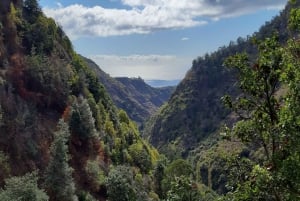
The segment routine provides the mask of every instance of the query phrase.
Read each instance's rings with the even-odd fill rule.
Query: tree
[[[167,192],[168,192],[171,190],[172,186],[173,183],[177,181],[175,180],[180,177],[185,177],[189,179],[191,178],[193,171],[191,166],[186,160],[180,159],[178,159],[174,161],[167,166],[164,171],[164,178],[161,182],[161,187],[163,192],[163,196],[166,196]]]
[[[4,184],[4,179],[10,176],[10,173],[11,169],[9,163],[9,158],[4,152],[0,151],[0,185],[3,186]],[[1,127],[1,123],[0,125]]]
[[[137,200],[137,196],[135,188],[136,188],[134,182],[133,174],[132,170],[128,167],[124,166],[117,166],[116,168],[112,169],[109,173],[106,183],[108,196],[108,200],[111,201],[133,201]]]
[[[25,0],[23,6],[26,16],[27,17],[29,22],[32,23],[34,23],[38,17],[42,13],[37,0]]]
[[[291,39],[286,47],[281,47],[276,37],[272,37],[258,43],[259,56],[257,60],[253,65],[249,60],[245,54],[239,54],[231,57],[227,60],[226,65],[235,68],[238,72],[240,88],[244,94],[233,102],[228,95],[223,98],[226,104],[231,108],[240,116],[241,120],[228,132],[231,137],[238,138],[246,144],[254,145],[257,149],[262,148],[264,152],[263,162],[254,164],[243,181],[239,183],[235,189],[227,196],[228,200],[274,200],[278,201],[285,200],[300,200],[300,175],[297,170],[300,168],[300,137],[299,133],[300,127],[300,109],[299,105],[300,101],[300,89],[299,85],[300,81],[300,72],[299,68],[300,60],[299,53],[300,43]],[[279,89],[288,91],[280,95]]]
[[[171,189],[168,191],[167,196],[167,201],[197,201],[201,199],[200,194],[198,190],[197,184],[188,178],[184,176],[179,176],[181,177],[175,177],[175,180],[171,182]]]
[[[150,155],[145,148],[141,142],[137,142],[137,143],[131,145],[128,150],[129,150],[129,153],[133,160],[134,164],[140,168],[141,172],[146,173],[148,173],[152,167],[152,164]]]
[[[154,174],[153,172],[154,180],[154,184],[155,192],[160,196],[158,197],[163,198],[164,196],[164,194],[162,186],[162,182],[165,176],[166,163],[167,163],[166,159],[165,158],[161,158],[156,164],[154,168]]]
[[[49,200],[57,201],[55,200],[66,201],[74,201],[78,199],[75,195],[75,185],[72,176],[72,169],[68,163],[70,157],[68,153],[68,148],[67,144],[70,134],[68,126],[62,119],[58,123],[58,130],[54,134],[54,140],[50,148],[50,160],[45,173],[45,187],[46,187],[51,199]]]
[[[70,122],[70,126],[72,131],[72,133],[76,133],[81,139],[86,139],[93,138],[97,136],[95,125],[95,120],[87,100],[80,96],[78,102],[75,102],[72,108],[73,109]]]
[[[0,200],[3,201],[13,201],[11,200],[18,201],[48,201],[49,198],[45,192],[38,187],[37,183],[38,179],[37,172],[31,172],[33,173],[28,173],[23,176],[19,177],[12,177],[8,179],[5,180],[5,186],[3,191],[3,188],[0,192]]]

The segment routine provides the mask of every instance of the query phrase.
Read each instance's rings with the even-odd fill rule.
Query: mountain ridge
[[[165,87],[155,88],[148,85],[143,79],[139,78],[115,77],[116,78],[111,77],[101,69],[96,63],[89,59],[83,57],[89,66],[91,68],[95,71],[100,80],[108,91],[112,99],[117,106],[118,107],[126,111],[130,118],[136,122],[137,122],[140,127],[145,121],[147,119],[157,111],[159,107],[165,103],[169,98],[175,87]]]
[[[152,120],[143,131],[143,135],[147,137],[152,144],[165,154],[172,155],[171,152],[177,151],[183,156],[187,156],[189,151],[197,147],[198,143],[217,131],[223,123],[232,121],[226,117],[230,114],[221,101],[221,97],[225,94],[229,94],[235,97],[240,93],[235,85],[236,81],[234,72],[223,67],[223,63],[226,58],[240,52],[245,52],[252,56],[250,58],[255,58],[257,51],[252,42],[254,37],[258,40],[271,36],[276,32],[281,42],[287,41],[288,36],[288,32],[287,28],[290,5],[288,4],[284,10],[278,15],[261,27],[259,31],[246,38],[238,38],[236,42],[232,42],[227,46],[220,47],[218,50],[210,54],[207,54],[194,60],[191,68],[186,74],[185,78],[180,82],[168,102]],[[175,145],[175,150],[166,147]]]

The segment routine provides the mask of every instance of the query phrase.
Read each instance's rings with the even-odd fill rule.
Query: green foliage
[[[78,101],[74,102],[73,106],[72,107],[72,113],[70,121],[70,125],[71,131],[77,135],[82,139],[89,139],[94,138],[97,136],[97,132],[95,126],[95,120],[87,100],[83,97],[79,97]]]
[[[140,137],[137,128],[124,111],[118,111],[112,102],[98,78],[74,50],[70,41],[61,28],[54,21],[43,14],[37,0],[16,0],[11,5],[11,9],[4,1],[6,14],[1,12],[0,39],[1,63],[5,64],[1,72],[0,85],[1,103],[0,108],[1,140],[1,150],[5,150],[10,157],[9,161],[14,167],[9,172],[8,158],[0,151],[0,184],[9,174],[16,175],[27,170],[38,167],[43,171],[43,184],[51,200],[59,201],[75,200],[90,201],[107,199],[107,194],[110,200],[120,200],[123,196],[125,200],[148,200],[148,195],[152,190],[151,168],[160,154]],[[113,165],[126,163],[132,167],[113,169]],[[52,131],[60,116],[63,120],[58,121],[56,133]],[[157,198],[156,194],[152,192],[150,197]],[[6,196],[6,190],[0,193],[2,196]],[[71,167],[69,163],[71,157],[73,158]],[[51,138],[53,140],[49,150],[49,145]],[[64,121],[68,122],[70,126],[70,132],[68,126]],[[10,65],[15,67],[5,69]],[[106,177],[109,171],[111,177]],[[120,180],[124,185],[118,184]]]
[[[162,197],[166,197],[167,192],[171,190],[172,186],[172,182],[176,182],[176,178],[183,177],[190,179],[192,178],[193,169],[192,168],[190,164],[185,160],[181,159],[177,159],[169,164],[165,167],[160,167],[160,171],[164,171],[163,175],[165,176],[161,182]],[[162,172],[158,172],[155,174],[162,174]]]
[[[7,22],[6,27],[3,28],[3,33],[2,35],[3,39],[7,40],[10,44],[5,52],[10,53],[8,54],[14,53],[17,51],[20,44],[21,38],[20,40],[20,35],[18,32],[18,28],[22,23],[21,16],[21,12],[16,8],[15,7],[13,3],[10,3],[10,8],[9,12],[7,16]]]
[[[13,3],[11,3],[10,6],[10,10],[9,17],[16,25],[20,25],[22,22],[21,18],[21,14],[20,10],[16,9]]]
[[[103,86],[99,81],[96,75],[91,69],[87,67],[87,65],[81,57],[75,53],[71,56],[73,56],[72,61],[72,65],[77,73],[82,76],[79,84],[83,87],[84,86],[88,87],[87,88],[93,96],[97,103],[102,99],[106,101],[104,102],[111,103],[111,101],[106,92]],[[77,93],[81,91],[73,91]],[[81,89],[76,89],[79,90]]]
[[[70,157],[68,153],[68,148],[67,143],[70,136],[69,128],[67,124],[61,119],[58,124],[58,130],[54,134],[54,139],[50,148],[50,160],[45,173],[45,186],[52,200],[71,201],[77,200],[77,197],[75,195],[75,185],[73,181],[72,174],[72,169],[68,163]]]
[[[241,174],[235,169],[239,168],[239,162],[241,162],[243,157],[248,157],[250,151],[246,148],[244,148],[243,144],[239,142],[225,141],[220,140],[216,143],[212,143],[209,139],[206,143],[204,143],[199,146],[199,150],[196,150],[195,155],[191,156],[192,164],[196,162],[195,173],[196,177],[196,181],[200,182],[215,192],[219,194],[224,194],[231,188],[230,184],[226,184],[229,178],[231,178],[231,169],[232,171],[232,177],[236,180],[233,180],[232,185],[235,185],[237,180],[238,181],[244,176],[239,177],[235,174]],[[230,165],[226,166],[228,160]]]
[[[27,18],[30,23],[34,23],[38,17],[42,13],[37,0],[25,0],[23,4],[23,8],[25,13],[26,13]]]
[[[72,73],[71,69],[66,66],[65,67],[66,63],[62,62],[58,62],[54,59],[52,60],[47,57],[41,55],[36,53],[33,48],[31,55],[26,57],[26,67],[24,73],[26,77],[25,80],[25,86],[28,91],[35,93],[39,100],[36,100],[37,103],[42,102],[46,105],[43,107],[51,107],[56,110],[64,110],[66,106],[70,88],[69,83]]]
[[[181,177],[175,177],[175,180],[171,182],[171,189],[168,191],[167,196],[167,201],[198,201],[200,198],[200,194],[198,190],[197,184],[192,181],[188,178],[184,176],[179,176]]]
[[[84,192],[80,192],[80,194],[78,196],[78,201],[97,201],[94,197],[87,192],[83,191]]]
[[[127,113],[123,110],[120,110],[118,116],[119,114],[120,123],[124,123],[128,125],[130,121],[128,115],[127,117]]]
[[[9,159],[7,155],[4,152],[0,151],[0,183],[1,181],[1,184],[4,179],[5,178],[9,177],[11,170],[9,163]]]
[[[104,125],[104,129],[105,133],[109,135],[114,136],[116,135],[116,133],[113,122],[108,118],[107,117]]]
[[[137,196],[135,188],[134,179],[132,170],[128,167],[124,166],[117,166],[117,167],[111,170],[108,176],[106,183],[108,196],[108,200],[111,201],[133,201],[137,200]]]
[[[101,186],[105,184],[106,176],[105,172],[104,172],[100,166],[99,161],[97,160],[91,161],[93,160],[88,160],[86,165],[85,170],[87,174],[89,180],[94,189],[97,191],[99,190]]]
[[[166,173],[167,177],[175,177],[184,176],[188,177],[192,175],[193,171],[192,167],[191,166],[186,160],[182,159],[178,159],[170,163],[166,169]]]
[[[238,69],[239,79],[239,85],[245,94],[233,102],[227,103],[227,105],[231,105],[233,109],[243,120],[237,123],[233,130],[233,134],[241,139],[245,142],[257,142],[264,147],[265,153],[268,160],[271,160],[274,155],[280,139],[278,135],[274,133],[277,128],[279,111],[279,102],[275,95],[275,93],[279,86],[279,80],[281,71],[283,67],[282,64],[283,60],[282,55],[283,50],[280,46],[275,37],[266,39],[264,42],[259,43],[258,46],[260,53],[257,62],[251,66],[250,62],[245,54],[239,54],[230,58],[226,61],[226,65]]]
[[[251,144],[264,150],[264,157],[261,165],[248,163],[241,164],[239,171],[244,172],[245,176],[225,199],[234,200],[299,200],[300,176],[294,171],[300,167],[299,142],[300,138],[299,133],[299,119],[300,115],[299,108],[300,98],[299,100],[300,89],[299,84],[300,80],[299,63],[299,42],[289,40],[287,47],[281,47],[274,37],[258,43],[259,51],[258,59],[254,65],[250,64],[246,56],[242,55],[233,56],[227,60],[227,65],[238,68],[240,88],[244,91],[244,96],[234,101],[227,97],[223,98],[227,103],[242,119],[233,128],[229,134],[239,138],[245,143]],[[285,97],[281,97],[275,93],[278,89],[280,80],[283,85],[288,86],[288,91]],[[246,167],[246,172],[242,169]]]
[[[295,7],[291,9],[289,19],[289,27],[292,29],[296,30],[300,30],[300,24],[299,26],[300,16],[300,9],[296,7]],[[293,6],[297,6],[297,1],[295,0],[290,0],[290,4]]]
[[[289,86],[289,90],[287,94],[285,99],[285,103],[282,108],[280,112],[280,121],[279,128],[280,126],[281,146],[281,151],[277,154],[278,166],[279,166],[278,175],[276,175],[276,179],[278,179],[284,195],[286,200],[295,200],[300,199],[300,180],[299,173],[295,170],[299,169],[300,165],[300,155],[299,151],[300,147],[300,101],[300,71],[299,69],[300,59],[299,55],[300,45],[299,41],[290,40],[284,54],[284,61],[285,69],[281,77],[283,83]]]
[[[149,154],[141,142],[137,142],[139,143],[132,144],[129,148],[129,153],[133,160],[133,163],[140,168],[140,169],[143,173],[147,173],[152,169],[152,165],[151,158]]]
[[[41,15],[41,16],[37,17],[37,18],[33,24],[26,24],[25,27],[23,42],[24,46],[25,46],[28,53],[34,48],[35,48],[37,53],[42,54],[49,54],[53,51],[54,47],[54,43],[56,38],[57,28],[56,24],[54,20]]]
[[[162,159],[158,160],[154,168],[153,176],[154,178],[154,189],[156,193],[157,193],[160,198],[163,198],[164,195],[162,183],[165,176],[165,171],[167,164],[166,158],[160,158]]]
[[[0,200],[3,201],[13,201],[11,200],[18,201],[48,201],[49,199],[47,195],[44,191],[44,190],[39,189],[37,182],[38,181],[38,177],[37,172],[31,172],[33,173],[28,173],[23,176],[19,177],[12,177],[4,181],[6,182],[5,186],[3,191],[3,188],[0,192]]]
[[[90,94],[87,100],[88,100],[88,103],[90,107],[91,112],[92,110],[93,117],[95,120],[95,128],[98,130],[103,130],[104,120],[103,122],[104,117],[102,116],[105,116],[105,112],[104,110],[104,114],[101,112],[99,107],[100,107],[95,101],[95,100],[91,94]]]

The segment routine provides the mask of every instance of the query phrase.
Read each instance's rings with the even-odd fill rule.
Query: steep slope
[[[103,84],[107,90],[116,106],[126,111],[130,118],[138,123],[138,125],[142,125],[142,123],[157,111],[159,107],[163,105],[170,97],[172,92],[174,91],[175,87],[168,87],[154,88],[145,83],[141,78],[128,78],[124,77],[114,78],[111,77],[100,69],[98,65],[91,60],[86,58],[84,58],[87,63],[96,73],[100,80]]]
[[[278,32],[281,41],[284,42],[288,37],[287,24],[288,20],[289,6],[271,21],[262,26],[259,31],[250,36],[246,39],[240,38],[235,42],[231,42],[229,46],[220,48],[212,54],[208,54],[193,61],[192,67],[186,75],[182,82],[178,86],[172,96],[167,105],[163,107],[159,113],[149,122],[143,134],[148,137],[151,143],[166,154],[172,156],[186,156],[189,151],[197,147],[199,143],[218,130],[224,121],[231,122],[231,116],[227,116],[230,112],[226,110],[221,101],[221,97],[225,94],[229,94],[236,97],[239,93],[235,85],[236,81],[234,77],[234,72],[223,67],[224,59],[238,52],[245,52],[251,55],[255,59],[256,51],[252,42],[253,38],[261,39]]]
[[[148,194],[153,191],[150,184],[141,187],[135,179],[137,174],[140,182],[144,180],[151,181],[149,173],[158,157],[158,152],[140,137],[136,127],[124,111],[119,111],[98,79],[96,75],[73,49],[70,41],[63,31],[54,21],[43,14],[36,0],[1,0],[0,5],[0,185],[2,189],[5,181],[7,185],[5,191],[1,189],[0,196],[10,196],[4,200],[33,200],[28,198],[10,198],[19,194],[5,194],[13,183],[8,181],[14,181],[29,182],[30,188],[38,188],[37,181],[40,187],[44,187],[48,196],[43,192],[44,201],[49,196],[50,200],[77,200],[76,196],[81,200],[106,200],[114,194],[114,187],[109,182],[118,182],[121,167],[126,168],[128,179],[124,185],[131,190],[131,195],[140,200],[147,200]],[[36,171],[23,177],[14,177],[10,180],[5,180],[12,176],[21,176],[31,171]],[[33,190],[27,196],[33,197],[35,192],[41,192]],[[23,191],[18,188],[14,191]]]

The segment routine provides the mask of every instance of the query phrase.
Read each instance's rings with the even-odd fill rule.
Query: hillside
[[[123,110],[118,110],[96,75],[73,49],[70,41],[61,28],[51,18],[47,18],[43,13],[36,0],[1,0],[0,5],[0,188],[0,200],[28,200],[32,201],[49,200],[53,201],[90,200],[118,200],[122,196],[130,200],[148,200],[148,197],[156,197],[150,173],[159,157],[158,152],[141,138],[135,125]],[[141,187],[140,182],[145,182],[149,182]]]
[[[91,60],[86,58],[84,58],[90,68],[91,67],[93,69],[107,90],[116,106],[126,111],[130,118],[136,122],[140,125],[158,110],[158,108],[164,104],[170,97],[172,92],[174,91],[175,87],[166,87],[154,88],[145,83],[145,81],[140,78],[128,78],[124,77],[114,78],[111,77],[106,73],[101,70],[98,65]]]
[[[103,84],[111,85],[110,79],[122,88],[116,88],[116,92],[124,92],[133,96],[131,91],[135,91],[137,99],[145,102],[150,101],[156,108],[165,97],[163,92],[170,89],[153,90],[140,79],[127,80],[123,78],[119,81],[108,76],[96,67],[105,78],[101,81],[101,75],[95,73],[83,58],[74,51],[71,42],[62,29],[54,20],[44,15],[36,0],[6,0],[0,2],[0,201],[20,200],[41,201],[102,201],[106,200],[115,201],[151,201],[168,200],[180,196],[184,200],[192,195],[197,199],[205,199],[206,196],[215,197],[214,193],[201,184],[197,183],[192,175],[191,166],[184,160],[171,162],[166,158],[141,137],[135,123],[130,119],[125,111],[116,107]],[[181,190],[177,190],[178,184],[185,184]],[[140,96],[141,91],[147,92],[148,96]],[[121,83],[126,82],[126,87]]]
[[[266,37],[270,36],[274,33],[278,33],[281,42],[287,41],[288,33],[287,27],[289,11],[289,5],[287,8],[271,21],[262,26],[259,31],[246,38],[238,38],[236,42],[232,42],[227,46],[221,47],[216,51],[210,54],[207,54],[194,60],[191,68],[178,86],[168,102],[157,115],[152,118],[143,132],[149,139],[152,144],[165,154],[172,156],[176,155],[178,157],[182,156],[186,157],[189,151],[197,148],[199,143],[217,131],[223,123],[232,123],[236,119],[232,116],[228,116],[230,113],[221,101],[221,97],[225,94],[229,94],[236,98],[240,93],[236,86],[235,71],[224,68],[223,62],[226,58],[239,52],[245,52],[249,54],[251,59],[255,58],[257,53],[252,41],[254,37],[260,40]],[[176,154],[173,153],[175,150]]]
[[[164,155],[142,138],[135,123],[129,117],[125,109],[134,116],[136,111],[130,104],[146,107],[141,103],[147,103],[146,112],[158,106],[166,98],[165,91],[169,93],[171,89],[154,89],[145,84],[141,78],[111,78],[91,61],[84,58],[75,52],[69,39],[60,26],[52,19],[45,16],[36,0],[0,0],[0,201],[153,201],[196,201],[200,200],[237,201],[261,200],[291,201],[300,200],[300,134],[300,43],[299,36],[292,31],[300,31],[300,1],[292,1],[280,14],[247,39],[240,38],[228,46],[194,60],[192,67],[166,104],[152,117],[145,127],[144,134]],[[113,102],[113,96],[123,104],[122,100],[126,99],[127,105],[121,110]],[[140,118],[145,117],[138,112]]]
[[[299,158],[293,158],[299,153],[296,149],[299,145],[299,111],[299,77],[299,40],[293,29],[287,28],[290,22],[296,21],[294,27],[299,28],[299,1],[294,1],[294,4],[288,4],[282,12],[271,21],[262,26],[259,31],[245,39],[241,38],[225,47],[221,47],[216,51],[194,60],[193,65],[168,102],[160,111],[147,122],[143,135],[156,147],[171,159],[186,158],[194,167],[197,180],[219,194],[224,196],[222,200],[299,200],[299,182],[299,178],[286,176],[297,174],[289,172],[300,164]],[[231,110],[229,110],[221,99],[227,94],[230,99],[226,101]],[[227,63],[230,56],[232,62]],[[233,56],[240,52],[242,55]],[[294,18],[289,17],[292,12]],[[286,122],[290,122],[288,129]],[[285,110],[294,111],[290,113]],[[290,163],[286,161],[294,161]]]

